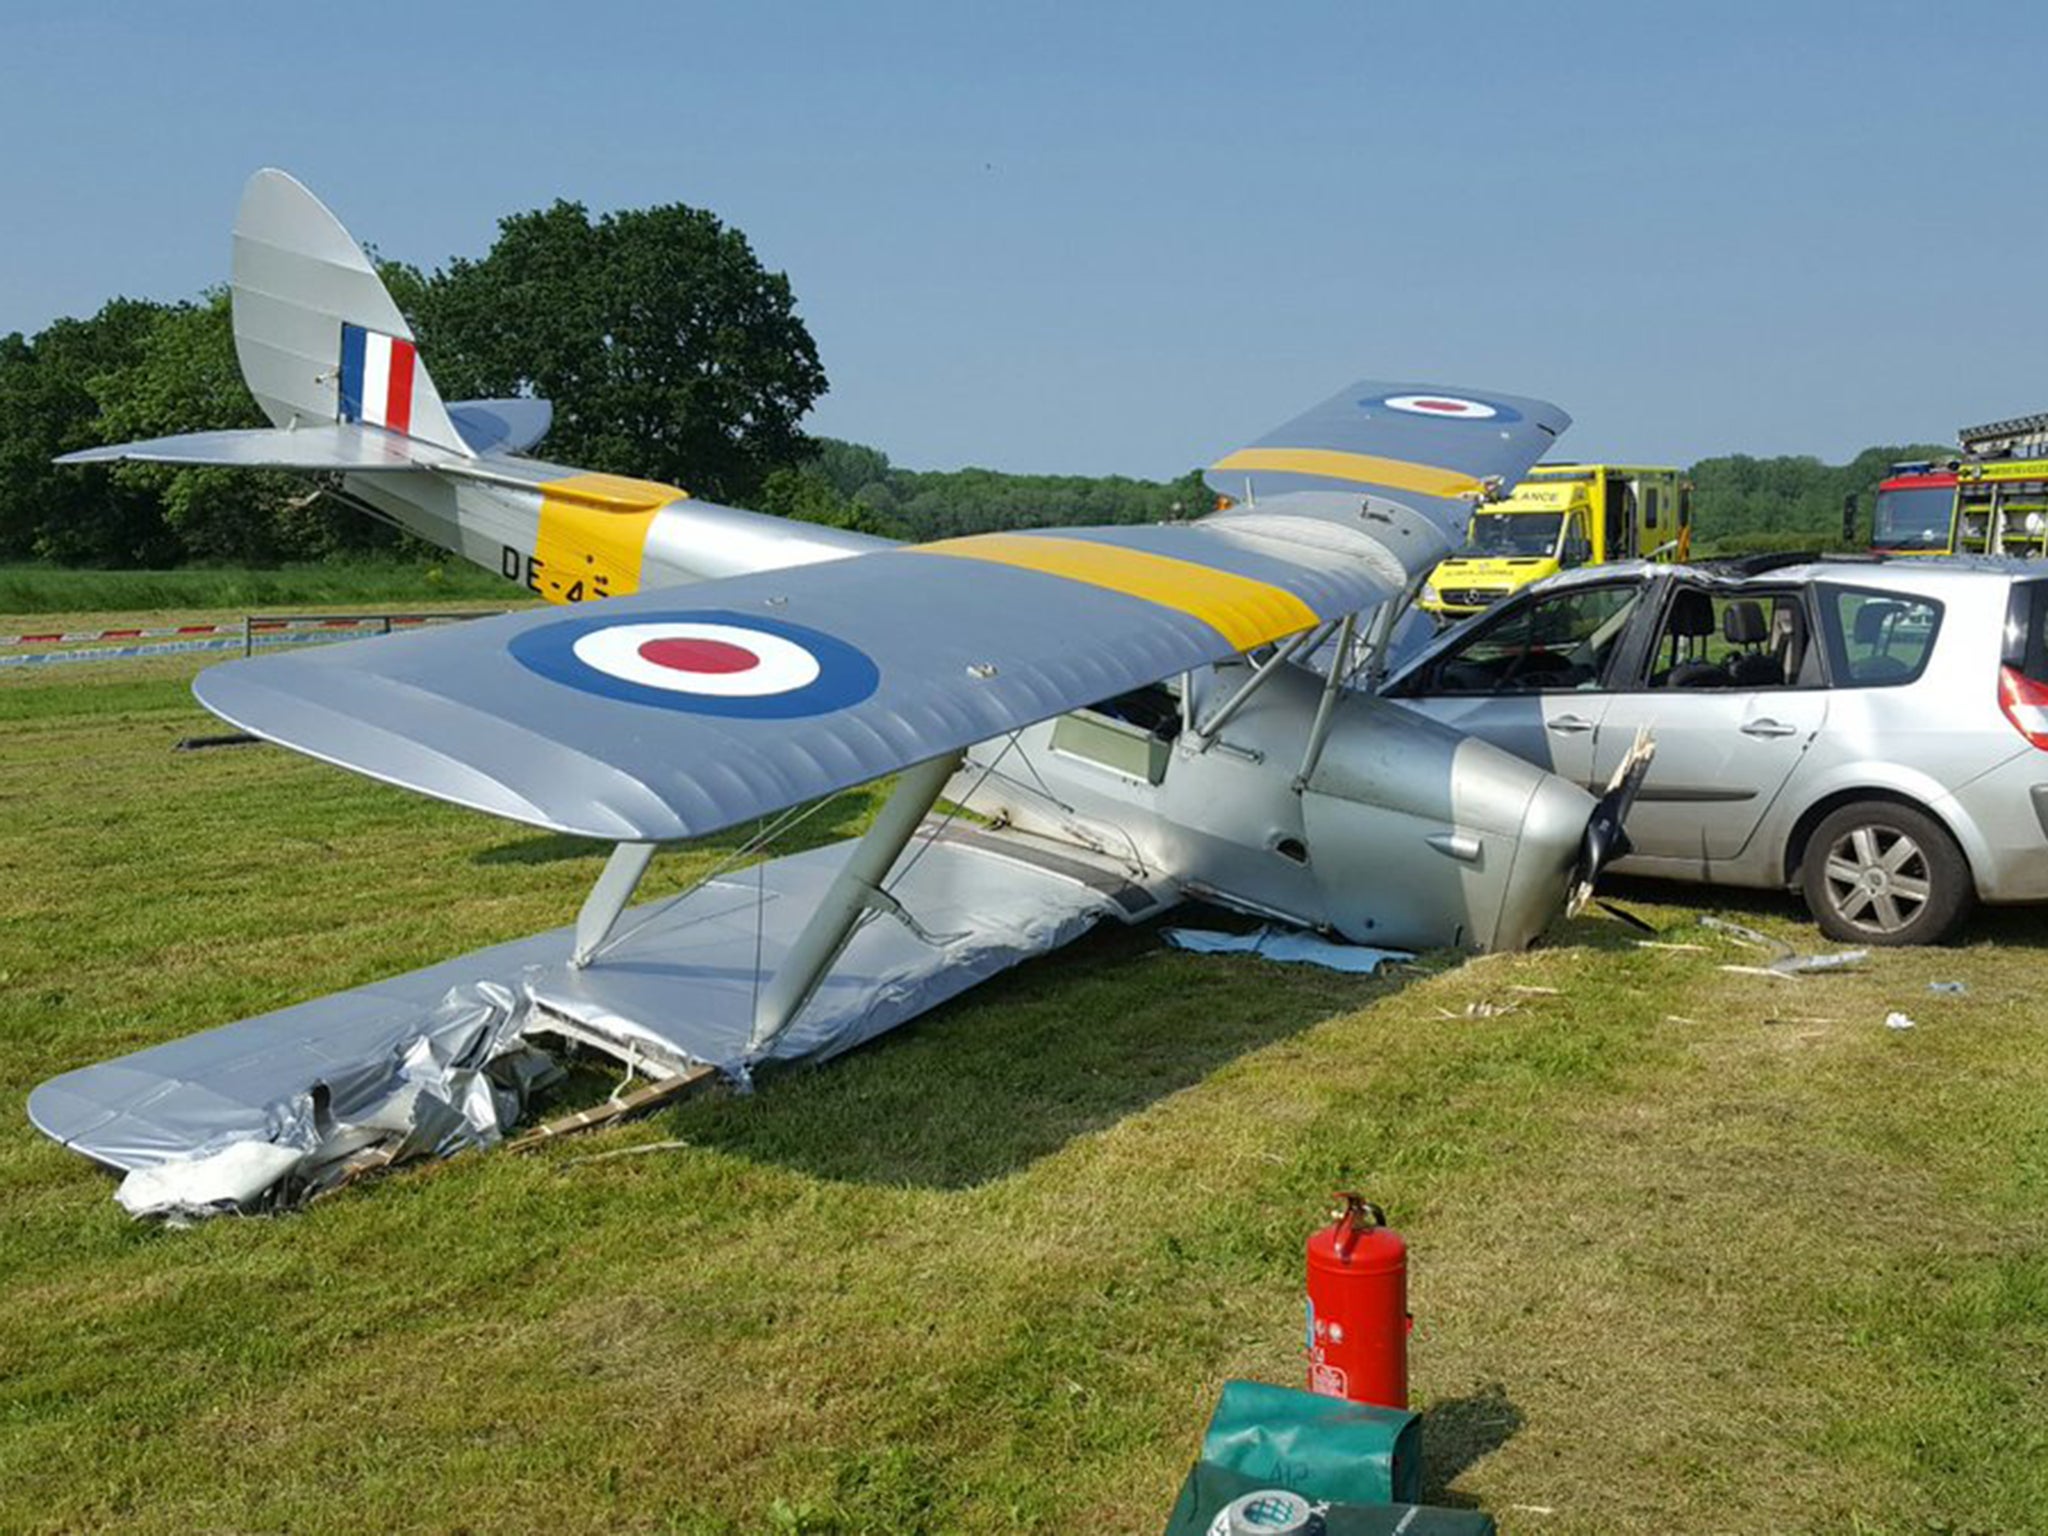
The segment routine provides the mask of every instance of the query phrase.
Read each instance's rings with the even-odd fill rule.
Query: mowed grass
[[[252,608],[409,603],[457,600],[503,605],[522,595],[520,587],[459,558],[438,562],[368,559],[256,568],[196,566],[167,570],[90,570],[42,564],[0,564],[0,615],[72,614],[117,605],[129,613],[208,608],[234,608],[233,618]]]
[[[210,1530],[1156,1531],[1225,1378],[1300,1379],[1301,1244],[1334,1189],[1357,1186],[1388,1207],[1413,1246],[1413,1376],[1433,1500],[1487,1507],[1509,1532],[2033,1530],[2048,1524],[2048,1054],[2041,914],[1993,915],[1958,950],[1880,954],[1864,970],[1788,983],[1719,970],[1757,958],[1693,923],[1705,909],[1814,945],[1791,903],[1641,884],[1625,899],[1685,949],[1641,949],[1619,923],[1579,920],[1538,950],[1367,980],[1165,950],[1152,929],[1100,933],[848,1058],[528,1156],[485,1154],[388,1176],[292,1217],[167,1231],[126,1220],[104,1175],[35,1134],[22,1115],[27,1090],[54,1072],[569,919],[602,852],[431,804],[261,746],[179,755],[171,743],[207,729],[183,660],[0,676],[0,1529]],[[868,804],[850,796],[806,830],[852,832]],[[665,890],[713,855],[673,854],[655,865]]]

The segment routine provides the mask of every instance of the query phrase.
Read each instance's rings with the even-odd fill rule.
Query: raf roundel
[[[1448,421],[1509,423],[1521,420],[1520,414],[1506,405],[1465,396],[1442,393],[1408,393],[1362,399],[1358,404],[1365,409],[1384,408],[1405,414]]]
[[[509,645],[514,658],[533,672],[578,691],[652,707],[732,718],[788,719],[826,713],[861,702],[876,690],[879,671],[866,653],[828,634],[783,621],[719,611],[580,617],[546,624],[516,635]]]

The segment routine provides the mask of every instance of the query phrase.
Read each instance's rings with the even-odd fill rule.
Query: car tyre
[[[1942,825],[1924,812],[1888,801],[1868,801],[1841,807],[1819,822],[1806,846],[1801,882],[1807,904],[1821,930],[1831,939],[1867,945],[1900,946],[1936,944],[1951,936],[1976,903],[1969,862]]]

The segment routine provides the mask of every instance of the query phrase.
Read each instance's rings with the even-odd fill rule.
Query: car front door
[[[1458,640],[1394,683],[1387,692],[1404,704],[1579,783],[1590,783],[1595,773],[1594,747],[1608,699],[1604,688],[1643,600],[1640,582],[1621,580],[1530,592],[1508,600]]]
[[[1828,697],[1806,595],[1799,586],[1714,587],[1682,580],[1672,584],[1646,664],[1610,694],[1595,753],[1595,776],[1611,775],[1640,726],[1650,729],[1656,752],[1626,826],[1638,859],[1707,877],[1715,863],[1736,859],[1826,721]]]

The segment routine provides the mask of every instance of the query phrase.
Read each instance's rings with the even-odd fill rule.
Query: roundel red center
[[[753,652],[727,642],[702,638],[675,637],[649,640],[638,647],[638,655],[652,664],[682,672],[702,674],[732,674],[746,671],[759,665],[759,659]]]
[[[1415,408],[1425,410],[1447,413],[1460,413],[1470,408],[1462,402],[1438,399],[1423,398],[1412,401]]]

